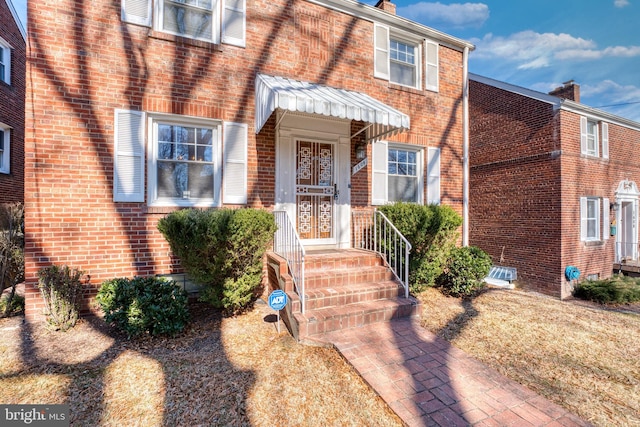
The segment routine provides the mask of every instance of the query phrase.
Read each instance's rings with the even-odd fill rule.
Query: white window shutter
[[[390,79],[389,62],[389,28],[378,24],[374,24],[374,77],[385,79]]]
[[[139,111],[115,110],[114,143],[114,161],[113,198],[115,202],[144,202],[145,161],[144,156],[144,113]]]
[[[382,205],[387,203],[388,197],[388,144],[384,141],[378,141],[373,143],[372,148],[372,205]]]
[[[604,122],[601,123],[602,135],[602,156],[605,160],[609,158],[609,144],[608,127],[608,123]]]
[[[603,198],[602,209],[602,240],[608,240],[610,236],[610,203],[608,198]]]
[[[151,26],[152,12],[152,0],[121,0],[121,17],[122,21],[149,27]]]
[[[440,204],[441,200],[440,185],[440,149],[431,147],[428,150],[427,180],[427,204]]]
[[[248,125],[241,123],[224,122],[224,134],[223,149],[224,155],[223,178],[223,203],[232,204],[247,204],[247,159]]]
[[[581,240],[583,241],[587,240],[588,220],[587,214],[588,210],[587,205],[587,197],[580,197],[580,232]]]
[[[438,44],[430,41],[425,41],[426,49],[426,89],[434,91],[438,91],[439,81],[439,65],[438,67],[439,46]]]
[[[580,133],[581,149],[581,153],[585,154],[586,152],[587,154],[587,118],[585,117],[580,117]]]
[[[224,0],[222,10],[222,42],[225,43],[242,47],[245,47],[246,43],[246,0]]]

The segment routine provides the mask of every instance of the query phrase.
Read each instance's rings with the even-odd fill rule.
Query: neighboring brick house
[[[0,203],[17,202],[24,202],[24,157],[25,95],[26,33],[10,0],[0,0]]]
[[[610,114],[579,103],[579,86],[571,81],[548,94],[538,92],[476,75],[469,76],[470,132],[470,243],[479,246],[491,255],[495,263],[516,268],[521,284],[544,293],[562,298],[570,296],[573,283],[565,279],[566,266],[576,266],[581,273],[580,279],[611,276],[614,270],[638,261],[638,210],[640,171],[637,152],[640,141],[640,123]]]
[[[156,226],[160,218],[181,207],[252,207],[287,210],[307,247],[350,248],[351,210],[398,199],[449,204],[463,214],[465,105],[464,86],[469,43],[395,15],[395,5],[384,1],[377,8],[349,0],[264,0],[252,1],[96,0],[89,3],[66,0],[41,0],[29,3],[28,92],[26,150],[26,257],[27,319],[39,317],[42,304],[35,287],[37,270],[50,264],[74,266],[87,272],[94,287],[113,277],[166,274],[181,270]],[[362,161],[362,149],[372,159],[353,175],[352,167]],[[296,182],[296,169],[310,171],[309,181]],[[295,195],[302,186],[312,194],[320,186],[322,195]]]

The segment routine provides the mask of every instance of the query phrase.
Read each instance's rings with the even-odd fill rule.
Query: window
[[[605,159],[609,158],[609,130],[608,123],[595,121],[586,117],[581,117],[580,121],[581,139],[581,154],[594,157],[601,157]]]
[[[372,203],[378,205],[398,201],[422,203],[422,182],[423,178],[422,157],[422,148],[400,144],[390,144],[384,141],[378,141],[373,144],[373,156]]]
[[[589,197],[580,197],[581,241],[601,241],[601,235],[604,240],[609,239],[609,211],[610,207],[608,198]]]
[[[0,173],[6,174],[10,173],[10,129],[6,126],[0,124]]]
[[[385,26],[375,24],[374,29],[374,76],[401,85],[420,89],[424,86],[427,90],[438,91],[438,44],[427,40],[421,39],[402,33],[391,30]],[[423,63],[422,59],[423,45],[426,52],[426,76],[423,82]]]
[[[155,30],[188,38],[216,43],[221,42],[245,47],[246,20],[246,0],[222,0],[222,9],[217,0],[122,0],[122,17],[123,21],[155,28]]]
[[[144,202],[144,190],[145,166],[147,170],[148,183],[147,188],[148,204],[154,206],[218,206],[222,203],[237,204],[246,204],[247,195],[247,125],[239,123],[224,123],[220,121],[162,114],[145,113],[134,111],[116,110],[114,181],[114,202]],[[145,138],[147,142],[147,150],[143,149]],[[148,160],[145,164],[145,150]]]
[[[0,81],[1,81],[7,84],[11,83],[10,77],[11,73],[11,50],[9,45],[0,37]]]

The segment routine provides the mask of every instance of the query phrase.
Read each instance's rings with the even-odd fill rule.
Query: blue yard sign
[[[277,311],[282,310],[286,306],[287,302],[287,295],[284,291],[280,290],[275,290],[269,295],[268,300],[269,305],[272,309]]]

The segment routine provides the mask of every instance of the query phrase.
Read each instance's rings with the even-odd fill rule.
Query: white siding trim
[[[248,124],[240,123],[224,122],[224,136],[223,143],[224,147],[223,188],[223,203],[230,204],[247,204],[247,156]]]
[[[151,27],[152,23],[152,0],[122,0],[121,5],[121,19],[125,22]]]
[[[378,141],[372,144],[372,205],[382,205],[387,203],[388,197],[388,143],[384,141]]]
[[[389,28],[378,24],[374,24],[374,77],[389,80],[390,76],[389,63],[389,42]]]
[[[144,129],[145,113],[138,111],[120,110],[116,109],[114,113],[114,166],[113,189],[113,201],[118,202],[144,202],[145,157],[144,152]]]

